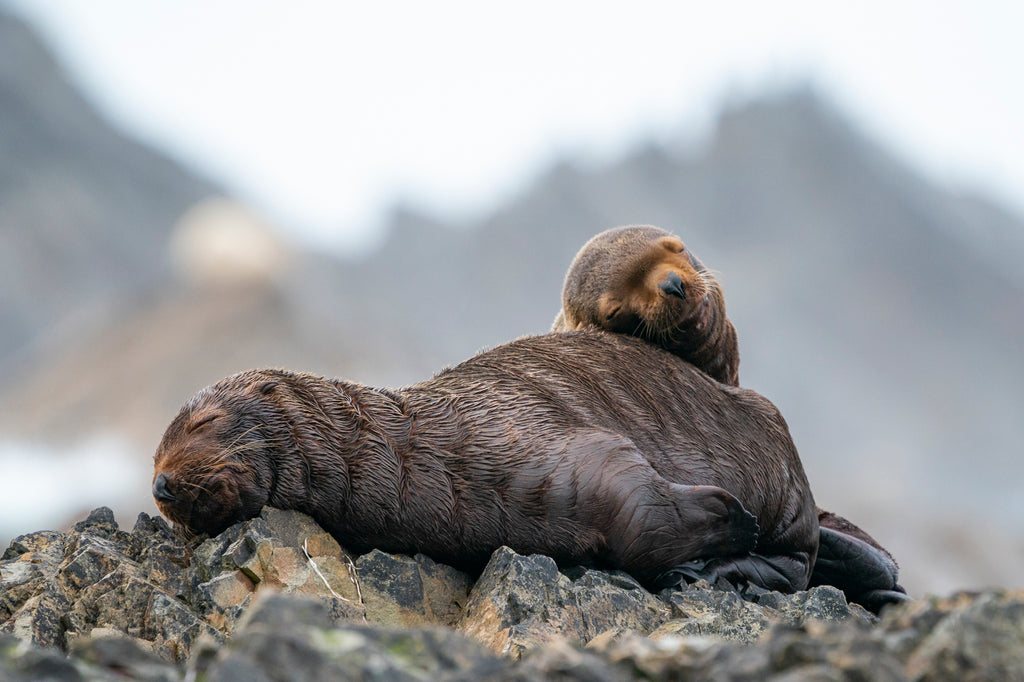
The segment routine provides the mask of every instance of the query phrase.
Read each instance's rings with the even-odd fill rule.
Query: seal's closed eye
[[[220,413],[212,413],[214,414],[209,414],[203,417],[189,427],[189,433],[194,432],[211,423],[222,416]]]

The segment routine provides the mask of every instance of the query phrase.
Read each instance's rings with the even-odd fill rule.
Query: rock
[[[853,620],[869,625],[878,621],[875,617],[858,604],[848,603],[843,592],[832,586],[824,585],[814,587],[807,591],[789,595],[773,592],[766,593],[757,597],[756,602],[759,606],[770,609],[769,613],[773,619],[780,619],[785,623],[796,626],[802,625],[809,620],[816,620],[826,622],[837,622]]]
[[[186,599],[190,591],[190,582],[188,578],[188,570],[192,556],[191,551],[186,547],[169,542],[164,542],[147,548],[141,553],[142,559],[138,566],[138,573],[148,581],[162,587],[163,591],[179,599]]]
[[[584,642],[586,631],[581,611],[571,591],[572,582],[560,572],[552,559],[543,555],[520,556],[506,546],[495,551],[471,592],[457,628],[496,652],[519,658],[525,649],[537,646],[558,637],[563,637],[577,643]]]
[[[467,602],[473,582],[469,575],[450,566],[438,563],[423,554],[418,554],[413,557],[418,565],[421,580],[423,584],[428,607],[436,622],[443,625],[454,626],[458,621]]]
[[[0,559],[1,562],[19,558],[26,554],[31,554],[37,557],[49,556],[52,560],[63,555],[63,534],[53,531],[40,531],[15,537]],[[59,559],[55,562],[59,564]]]
[[[658,638],[646,637],[630,631],[615,633],[610,631],[588,643],[587,648],[614,665],[631,679],[689,679],[699,671],[705,669],[724,646],[722,640],[715,638],[666,634]]]
[[[449,567],[443,567],[422,555],[411,557],[388,554],[376,549],[356,560],[355,565],[368,620],[383,625],[408,626],[443,623],[449,626],[456,621],[461,610],[459,605],[467,602],[470,583],[467,575]]]
[[[521,680],[577,680],[591,682],[624,682],[637,679],[627,668],[616,665],[600,655],[588,650],[582,650],[563,639],[555,639],[543,646],[524,652],[520,664],[515,668],[511,679]]]
[[[979,594],[959,593],[948,599],[921,600],[897,609],[884,611],[880,629],[887,633],[886,640],[905,662],[908,675],[913,679],[930,680],[1024,680],[1024,590],[1008,591],[997,590]]]
[[[51,584],[44,586],[41,592],[30,598],[10,617],[3,627],[3,631],[12,633],[20,640],[43,647],[59,647],[63,644],[64,632],[62,617],[68,611],[69,600],[57,586]]]
[[[671,612],[667,605],[642,588],[636,580],[624,573],[575,569],[563,575],[551,558],[540,555],[522,557],[506,547],[495,552],[472,590],[458,628],[495,651],[518,658],[528,649],[562,638],[574,644],[584,644],[602,632],[626,628],[646,634],[668,619]]]
[[[29,561],[19,558],[15,560],[11,560],[0,565],[0,619],[7,619],[19,609],[26,601],[40,590],[45,579],[38,567]]]
[[[622,572],[558,566],[548,556],[521,556],[506,548],[497,550],[474,585],[466,574],[422,555],[411,557],[375,551],[353,558],[307,516],[269,509],[213,538],[183,541],[160,519],[141,514],[131,532],[120,531],[108,510],[98,509],[65,533],[35,532],[14,539],[0,561],[0,680],[208,679],[212,680],[345,679],[663,680],[672,679],[874,680],[1024,680],[1024,591],[994,590],[927,599],[886,608],[880,620],[845,599],[841,591],[825,585],[791,595],[752,590],[743,597],[702,582],[653,595]]]
[[[63,583],[69,591],[77,592],[100,581],[113,572],[123,563],[134,563],[115,543],[105,538],[86,537],[79,540],[77,551],[62,564],[59,570]]]
[[[75,532],[82,533],[90,530],[100,532],[106,534],[115,532],[118,528],[113,512],[110,508],[104,506],[92,510],[85,520],[75,523],[74,528]]]
[[[585,628],[584,641],[589,641],[604,632],[628,629],[644,634],[650,633],[670,617],[670,610],[665,603],[644,589],[634,578],[623,572],[606,572],[587,570],[574,581],[571,589],[582,615]]]
[[[95,628],[87,637],[76,639],[70,649],[70,658],[93,669],[116,670],[119,677],[140,680],[150,680],[156,682],[171,682],[179,679],[178,668],[157,655],[146,641],[127,636],[115,629]]]
[[[672,608],[672,619],[650,634],[655,639],[669,635],[712,636],[739,642],[748,643],[755,641],[770,625],[771,620],[765,610],[752,603],[745,601],[736,593],[711,588],[706,582],[701,581],[682,590],[662,592]]]
[[[394,629],[354,625],[336,620],[322,601],[294,595],[262,594],[255,601],[249,614],[240,623],[229,644],[219,651],[201,650],[188,671],[188,676],[237,680],[310,680],[333,679],[413,680],[496,679],[506,666],[479,645],[453,631],[439,628]]]
[[[631,633],[595,640],[589,647],[633,676],[648,679],[719,679],[830,680],[865,679],[876,680],[905,680],[899,661],[866,631],[848,623],[830,624],[814,622],[807,628],[776,624],[769,627],[755,645],[716,637],[697,637],[668,634],[658,638],[647,638]]]
[[[365,611],[350,573],[348,556],[335,540],[307,516],[296,512],[264,508],[259,517],[234,525],[218,536],[205,540],[196,548],[191,590],[195,608],[203,613],[208,623],[221,633],[229,634],[254,593],[266,589],[283,592],[316,595],[332,601],[334,611],[348,618],[363,621]]]
[[[818,586],[806,591],[786,596],[777,592],[763,592],[753,597],[754,601],[747,601],[735,593],[712,588],[703,580],[679,590],[664,590],[661,595],[672,607],[672,618],[650,634],[653,639],[670,635],[686,635],[711,636],[744,643],[756,642],[771,625],[778,624],[801,626],[812,621],[831,622],[851,621],[867,625],[876,622],[876,618],[858,605],[847,603],[843,592],[831,586]]]
[[[35,647],[10,634],[0,634],[0,679],[12,682],[32,682],[45,679],[49,682],[80,682],[84,678],[72,661],[64,657],[58,649]]]
[[[265,526],[261,518],[257,518],[231,526],[219,535],[205,540],[194,549],[193,555],[192,572],[195,579],[200,582],[204,582],[225,571],[240,569],[240,564],[248,561],[258,545],[263,541],[269,541],[269,536],[265,531]],[[248,534],[251,538],[240,546],[249,548],[248,555],[239,556],[238,548],[234,547],[232,552],[227,552],[228,548],[236,544],[242,536]],[[263,576],[253,575],[249,577],[256,582]]]

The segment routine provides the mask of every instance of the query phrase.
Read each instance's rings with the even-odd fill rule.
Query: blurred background
[[[0,0],[0,546],[19,533],[63,526],[102,503],[129,525],[138,511],[156,512],[148,493],[152,454],[166,425],[191,393],[236,370],[279,365],[391,387],[414,382],[483,348],[547,329],[559,308],[562,277],[576,250],[592,235],[615,224],[652,223],[675,232],[720,276],[741,342],[741,383],[770,397],[786,415],[819,503],[858,522],[895,553],[912,594],[997,584],[1021,586],[1024,557],[1024,268],[1024,95],[1021,3],[863,2],[850,7],[796,0],[771,3],[631,3],[629,11],[600,12],[590,2],[522,3],[501,11],[486,3],[289,3],[217,0],[167,4],[114,0]]]

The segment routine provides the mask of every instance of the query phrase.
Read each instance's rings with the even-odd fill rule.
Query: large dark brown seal
[[[562,294],[562,308],[553,324],[553,331],[593,328],[631,335],[648,341],[685,360],[723,383],[738,387],[739,350],[736,330],[727,316],[723,289],[703,263],[673,234],[651,225],[632,225],[605,230],[588,241],[576,255],[567,272]],[[898,566],[890,553],[859,527],[841,516],[819,508],[820,546],[810,585],[829,584],[842,588],[848,598],[876,611],[884,604],[906,600],[906,592],[898,583]]]
[[[594,563],[625,569],[650,586],[666,576],[704,577],[792,592],[806,587],[818,542],[817,515],[804,471],[783,419],[771,402],[751,391],[722,385],[678,358],[637,339],[594,331],[525,338],[481,354],[422,383],[395,391],[278,370],[249,371],[228,378],[196,394],[170,424],[155,455],[154,495],[163,514],[192,531],[215,533],[269,505],[307,512],[342,543],[356,550],[420,552],[456,566],[478,567],[503,544],[523,553],[542,552],[562,563]]]

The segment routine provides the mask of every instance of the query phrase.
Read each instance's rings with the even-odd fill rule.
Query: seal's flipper
[[[669,483],[675,505],[687,533],[699,537],[699,544],[704,550],[694,556],[719,557],[748,553],[756,546],[760,530],[755,516],[747,511],[736,497],[724,489],[714,486],[687,486]]]
[[[739,500],[724,489],[713,486],[684,486],[667,482],[651,470],[653,476],[644,488],[632,488],[633,494],[607,497],[615,506],[611,526],[606,534],[614,563],[636,576],[643,582],[649,583],[673,566],[696,559],[723,557],[746,554],[758,543],[759,529],[756,518],[744,509]]]
[[[848,595],[849,600],[861,605],[868,610],[877,615],[884,606],[891,604],[898,604],[912,601],[912,599],[901,586],[897,585],[891,590],[873,590],[856,596],[855,598]]]
[[[723,581],[742,593],[749,584],[765,590],[791,593],[800,589],[806,577],[808,557],[804,552],[791,555],[763,556],[752,552],[745,556],[696,560],[679,564],[660,576],[657,582],[660,587],[673,587],[703,579],[713,585],[721,585]]]
[[[852,534],[823,526],[820,529],[820,540],[817,560],[813,568],[810,585],[831,585],[843,590],[849,600],[857,603],[877,613],[884,605],[909,600],[904,589],[898,585],[898,566],[887,552]]]

